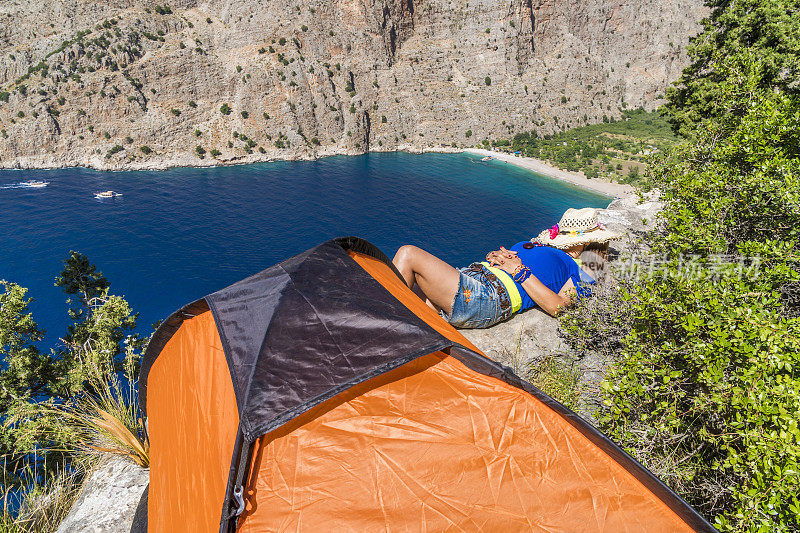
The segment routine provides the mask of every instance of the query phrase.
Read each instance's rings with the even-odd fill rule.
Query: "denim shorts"
[[[442,316],[452,325],[459,328],[485,328],[510,318],[513,313],[511,302],[506,289],[498,278],[480,263],[474,263],[468,267],[459,269],[460,273],[459,285],[453,303],[451,315],[442,312]]]

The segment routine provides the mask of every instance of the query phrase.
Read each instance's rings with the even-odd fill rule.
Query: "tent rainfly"
[[[374,531],[466,530],[471,531],[714,531],[713,527],[684,501],[595,428],[502,365],[487,358],[408,289],[389,259],[376,247],[357,237],[329,241],[180,309],[165,320],[154,335],[143,359],[140,396],[151,439],[151,466],[148,505],[148,532]]]

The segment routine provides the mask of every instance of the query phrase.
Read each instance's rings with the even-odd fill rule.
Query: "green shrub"
[[[245,119],[249,118],[249,112],[245,111],[241,111],[241,116],[244,120]]]
[[[197,106],[196,102],[194,100],[190,100],[188,103],[188,106],[191,108],[196,108]]]
[[[195,151],[197,155],[201,160],[205,157],[206,151],[202,146],[198,145],[197,145],[195,149]]]
[[[124,147],[120,145],[116,145],[111,148],[107,152],[105,157],[108,159],[117,153],[124,150]]]
[[[278,44],[281,46],[284,46],[286,43],[286,39],[282,37],[278,40]]]
[[[699,122],[690,139],[675,148],[652,169],[651,178],[663,191],[665,203],[660,230],[651,243],[663,266],[624,290],[619,308],[627,317],[609,317],[608,324],[629,323],[618,359],[610,370],[603,388],[605,407],[600,418],[602,429],[687,499],[723,531],[794,531],[800,529],[800,380],[797,373],[800,366],[800,259],[796,247],[800,236],[800,98],[770,85],[768,63],[747,51],[716,64],[717,76],[712,88],[726,114],[714,114]],[[686,257],[704,258],[686,270]]]
[[[0,91],[0,102],[6,102],[6,104],[9,100],[10,94],[10,92],[6,91]]]
[[[491,80],[490,76],[486,76],[484,81],[486,86],[490,86],[491,84]]]
[[[220,108],[220,112],[224,115],[231,115],[229,114],[233,111],[232,110],[228,103],[223,103],[221,107]]]
[[[152,153],[152,149],[148,146],[144,145],[142,146],[140,146],[140,150],[143,154],[148,155],[151,153]]]
[[[211,157],[215,158],[215,159],[219,157],[221,154],[221,152],[217,149],[212,149],[210,152]]]
[[[181,115],[181,111],[179,109],[173,108],[169,111],[175,116],[179,116]]]

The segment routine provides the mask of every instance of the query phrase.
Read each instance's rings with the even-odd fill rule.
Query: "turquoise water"
[[[605,207],[610,199],[497,161],[482,163],[477,156],[462,154],[410,154],[399,152],[352,157],[340,156],[305,162],[280,162],[217,168],[178,168],[160,172],[101,172],[80,168],[45,171],[0,171],[0,277],[29,288],[35,318],[48,332],[48,342],[63,334],[67,312],[62,292],[52,284],[70,250],[86,253],[112,283],[112,293],[124,295],[139,314],[143,331],[178,307],[331,238],[353,234],[373,242],[391,257],[401,244],[417,244],[458,267],[482,258],[488,250],[529,238],[556,222],[567,207]],[[21,188],[15,185],[23,180],[45,180],[51,183],[43,189]],[[97,200],[92,193],[112,189],[123,194],[120,198]]]

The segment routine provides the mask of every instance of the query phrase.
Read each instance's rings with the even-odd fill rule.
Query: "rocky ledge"
[[[138,466],[121,457],[109,456],[91,473],[68,515],[60,525],[56,533],[145,533],[147,529],[147,499],[149,480],[149,470]]]
[[[491,358],[513,368],[519,375],[524,375],[530,367],[547,358],[556,358],[567,364],[577,364],[580,370],[580,379],[582,395],[578,414],[590,420],[599,397],[599,383],[602,378],[605,362],[600,356],[594,353],[575,354],[564,342],[557,319],[535,308],[516,315],[509,320],[486,329],[461,331],[469,340]],[[611,258],[624,256],[633,249],[634,243],[638,242],[642,236],[653,228],[656,217],[663,205],[658,199],[659,193],[655,191],[642,197],[632,196],[616,200],[598,214],[600,221],[610,229],[626,235],[623,239],[611,244]]]

